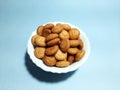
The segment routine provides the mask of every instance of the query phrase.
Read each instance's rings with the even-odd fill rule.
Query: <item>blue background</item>
[[[0,0],[0,90],[120,90],[120,33],[120,0]],[[91,53],[88,60],[86,64],[85,64],[76,71],[66,74],[60,74],[62,75],[48,73],[43,71],[34,65],[31,61],[29,57],[26,52],[28,39],[32,32],[40,25],[49,22],[53,21],[59,21],[68,22],[73,24],[83,29],[86,33],[90,41],[91,47]]]

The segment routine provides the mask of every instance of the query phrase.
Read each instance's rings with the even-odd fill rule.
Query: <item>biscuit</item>
[[[54,66],[56,64],[56,60],[54,56],[46,56],[46,54],[43,58],[43,62],[48,66]]]
[[[80,43],[78,48],[81,49],[85,46],[84,45],[83,41],[79,38],[79,41]]]
[[[62,39],[60,44],[60,48],[63,52],[67,52],[68,48],[69,50],[70,44],[69,39]]]
[[[51,30],[49,29],[43,29],[42,34],[44,37],[48,36],[51,32]]]
[[[44,26],[39,26],[37,29],[37,34],[41,36],[42,34],[42,33]]]
[[[49,41],[53,39],[58,38],[58,34],[50,34],[46,37],[46,41]]]
[[[34,50],[34,55],[38,58],[43,58],[45,53],[45,48],[40,47],[36,47]]]
[[[47,44],[49,46],[57,45],[59,43],[60,39],[59,38],[55,38],[55,39],[48,41]]]
[[[74,55],[72,54],[77,54],[78,50],[79,52],[78,48],[69,48],[68,51],[68,53]]]
[[[57,25],[53,27],[52,30],[53,33],[60,33],[62,31],[63,27],[61,25]]]
[[[35,41],[36,45],[41,46],[46,46],[45,39],[45,37],[41,36],[37,37],[36,37]]]
[[[36,45],[35,40],[39,35],[34,35],[33,37],[32,35],[31,41],[33,45]]]
[[[61,26],[62,28],[62,24],[61,23],[57,23],[56,26]]]
[[[80,45],[80,40],[70,40],[70,46],[72,47],[76,47]]]
[[[71,28],[73,29],[69,30],[69,38],[72,40],[78,39],[80,34],[79,30],[75,28]]]
[[[71,65],[73,63],[75,58],[74,59],[74,55],[69,55],[67,60],[70,62]]]
[[[48,25],[47,23],[44,27],[44,29],[52,29],[54,26],[54,24],[50,23]]]
[[[66,30],[62,30],[62,31],[59,35],[60,38],[63,39],[69,39],[69,34]]]
[[[77,54],[75,56],[75,61],[79,61],[85,54],[85,51],[83,50],[79,50]]]
[[[57,63],[56,61],[56,66],[62,68],[62,67],[66,67],[70,65],[70,62],[66,61],[58,61]]]
[[[56,52],[55,57],[57,60],[65,60],[67,57],[67,53],[63,53],[60,49]]]
[[[67,24],[62,24],[63,29],[67,30],[68,31],[72,28]]]
[[[57,45],[50,47],[46,48],[45,53],[47,55],[54,55],[57,51],[59,49],[58,45]]]

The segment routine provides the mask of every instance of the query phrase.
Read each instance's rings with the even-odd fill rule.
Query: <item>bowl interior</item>
[[[39,67],[45,71],[51,72],[54,73],[65,73],[76,70],[77,69],[86,62],[87,59],[90,53],[90,46],[89,41],[85,33],[79,28],[69,23],[65,23],[67,24],[68,24],[72,27],[77,28],[79,31],[80,29],[80,37],[82,40],[84,44],[83,50],[84,49],[85,50],[85,54],[81,60],[77,62],[75,62],[67,67],[62,68],[54,67],[50,67],[45,65],[42,60],[39,59],[34,56],[34,48],[31,42],[31,37],[36,34],[36,30],[32,32],[32,33],[28,41],[27,50],[28,53],[30,57],[33,62],[34,63]],[[51,23],[55,24],[58,23],[63,23],[65,22],[48,22]]]

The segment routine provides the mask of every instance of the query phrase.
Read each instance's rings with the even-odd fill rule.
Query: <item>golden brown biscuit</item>
[[[38,58],[43,58],[43,57],[45,53],[45,48],[40,47],[36,47],[34,50],[34,55]]]
[[[63,39],[69,39],[69,34],[66,30],[62,30],[62,31],[59,35],[60,38]]]
[[[68,31],[72,28],[67,24],[62,24],[63,29],[67,30]]]
[[[47,23],[44,27],[44,29],[52,29],[54,26],[54,24],[50,23],[48,25]]]
[[[53,27],[52,30],[53,33],[60,33],[62,31],[63,27],[61,25],[57,25]]]
[[[68,51],[68,53],[74,55],[72,54],[77,54],[78,50],[79,52],[78,48],[69,48]]]
[[[69,50],[70,44],[69,39],[62,39],[60,44],[60,48],[63,52],[67,52],[68,48]]]
[[[44,26],[39,26],[37,29],[37,34],[41,36],[42,34],[42,33]]]
[[[47,44],[49,46],[57,45],[59,43],[60,39],[59,38],[55,38],[55,39],[48,41]]]
[[[85,51],[83,50],[79,50],[77,54],[75,56],[75,61],[79,61],[85,54]]]
[[[45,37],[41,36],[37,37],[36,37],[35,41],[36,45],[41,46],[46,46],[45,39]]]
[[[43,29],[42,34],[44,37],[48,36],[51,32],[51,30],[49,29]]]
[[[61,23],[57,23],[56,26],[61,26],[62,28],[62,24]]]
[[[59,49],[58,45],[53,46],[48,48],[46,48],[45,53],[47,55],[54,55],[57,51]]]
[[[75,28],[71,28],[71,30],[69,30],[69,38],[72,40],[78,39],[80,34],[79,30]]]
[[[57,60],[63,60],[67,59],[67,53],[63,53],[60,49],[56,52],[55,57]]]
[[[70,40],[70,46],[72,47],[76,47],[80,45],[80,40]]]
[[[66,67],[70,65],[70,62],[68,61],[58,61],[57,63],[56,61],[56,66],[58,67],[62,67],[60,68],[65,67]]]
[[[50,34],[46,37],[46,41],[49,41],[53,39],[58,38],[58,34]]]
[[[43,62],[48,66],[54,66],[56,64],[56,60],[54,56],[46,56],[46,54],[43,58]]]
[[[33,37],[32,35],[31,41],[33,45],[36,45],[35,40],[39,35],[34,35]]]
[[[78,48],[81,49],[84,47],[83,41],[79,38],[79,40],[80,44]]]
[[[69,55],[67,60],[70,62],[71,65],[74,61],[74,55]]]

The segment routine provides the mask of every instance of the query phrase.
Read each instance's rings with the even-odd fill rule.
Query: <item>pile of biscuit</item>
[[[48,66],[62,67],[66,67],[70,65],[75,62],[79,61],[85,55],[85,51],[83,49],[84,45],[80,37],[80,31],[76,28],[74,28],[67,24],[59,23],[58,23],[55,25],[51,23],[49,23],[43,26],[44,25],[42,25],[37,28],[36,35],[33,35],[31,39],[31,41],[34,47],[34,53],[35,57],[39,58],[41,60]]]

